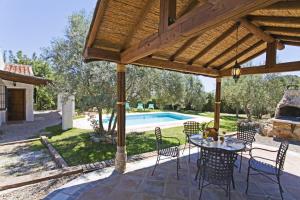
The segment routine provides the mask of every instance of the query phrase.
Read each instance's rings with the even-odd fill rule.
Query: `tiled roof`
[[[29,76],[34,76],[34,74],[32,70],[32,67],[28,65],[16,64],[5,64],[4,71],[11,72],[11,73],[15,73]]]

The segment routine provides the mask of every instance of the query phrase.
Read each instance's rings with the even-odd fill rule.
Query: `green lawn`
[[[56,149],[63,157],[69,165],[74,165],[90,163],[114,158],[116,149],[115,146],[108,144],[101,144],[93,143],[90,139],[89,135],[90,131],[81,129],[73,129],[66,131],[61,130],[60,126],[47,127],[47,131],[51,131],[55,135],[48,139]],[[156,150],[155,136],[153,131],[148,131],[146,132],[138,133],[134,133],[127,135],[126,140],[127,152],[129,156],[139,154]],[[182,145],[185,141],[185,137],[182,131],[184,129],[181,127],[176,127],[163,130],[163,136],[174,136],[180,139]],[[164,140],[168,146],[174,146],[176,140],[169,139]],[[33,143],[32,148],[37,149],[42,147],[40,143]]]
[[[46,131],[52,132],[52,137],[48,139],[52,144],[64,158],[69,165],[76,165],[90,163],[114,158],[116,149],[115,146],[108,144],[101,144],[93,143],[90,139],[89,133],[91,132],[90,130],[76,129],[75,128],[67,131],[62,131],[60,126],[47,127]],[[128,134],[126,137],[127,152],[129,156],[139,154],[156,150],[155,138],[154,131],[147,131],[145,132]],[[236,117],[233,115],[221,114],[221,131],[234,131],[236,126]],[[182,131],[183,131],[183,127],[176,127],[172,128],[162,129],[163,136],[170,136],[179,138],[182,145],[185,141],[185,136]],[[176,144],[176,141],[171,139],[165,139],[165,141],[168,146],[172,146]],[[213,113],[188,113],[191,114],[195,114],[208,117],[213,117]],[[33,142],[32,148],[37,149],[44,147],[38,142]]]

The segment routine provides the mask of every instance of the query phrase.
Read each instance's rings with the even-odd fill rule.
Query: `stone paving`
[[[190,200],[199,198],[198,182],[194,180],[197,167],[196,166],[197,150],[194,147],[191,162],[189,163],[187,157],[187,150],[181,158],[180,178],[177,181],[176,174],[176,162],[168,159],[164,160],[156,169],[154,176],[151,176],[156,157],[153,157],[128,163],[126,173],[120,174],[114,172],[114,167],[111,167],[85,174],[61,187],[47,196],[45,200],[74,200],[78,199],[83,200],[99,200],[103,199],[108,200],[121,199],[135,200],[154,199],[175,200],[188,199]],[[242,172],[235,170],[234,177],[236,185],[236,189],[231,192],[231,200],[259,200],[280,199],[280,195],[278,185],[273,183],[261,176],[251,176],[248,195],[245,194],[246,182],[247,158],[243,159]],[[299,189],[300,185],[300,173],[299,169],[300,161],[300,154],[289,151],[286,160],[285,171],[281,178],[282,183],[284,190],[284,196],[286,200],[294,200],[299,199],[300,193]],[[219,200],[227,199],[224,191],[214,186],[210,186],[204,189],[202,199],[215,200]],[[271,157],[271,155],[262,154],[257,152],[259,155]],[[255,144],[259,147],[266,148],[264,145]],[[274,149],[274,147],[267,147],[269,149]]]

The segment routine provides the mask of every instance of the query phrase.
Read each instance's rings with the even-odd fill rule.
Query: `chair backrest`
[[[189,136],[197,134],[199,134],[200,127],[200,123],[198,122],[192,121],[188,121],[184,123],[184,133]]]
[[[160,127],[156,127],[155,130],[156,141],[157,149],[158,151],[160,148],[160,144],[161,146],[163,142],[162,141],[162,136]]]
[[[245,142],[249,145],[252,146],[252,144],[255,139],[256,129],[254,125],[243,125],[239,124],[237,127],[237,139],[241,140]]]
[[[286,141],[282,141],[284,142],[281,142],[277,155],[276,162],[276,166],[279,170],[283,170],[284,165],[287,151],[289,146],[289,143]]]
[[[212,184],[221,185],[230,183],[233,174],[234,164],[237,158],[237,154],[233,152],[227,151],[222,149],[208,148],[201,148],[201,157],[203,165],[202,174],[202,175],[206,181]]]

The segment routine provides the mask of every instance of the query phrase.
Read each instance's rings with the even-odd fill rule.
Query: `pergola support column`
[[[125,141],[125,111],[126,96],[125,91],[125,72],[126,70],[125,65],[121,64],[117,64],[117,149],[115,161],[115,170],[120,173],[124,173],[126,169],[127,155]]]
[[[216,78],[216,85],[215,98],[215,102],[214,119],[214,128],[218,129],[219,131],[220,123],[220,114],[221,98],[221,78]]]

